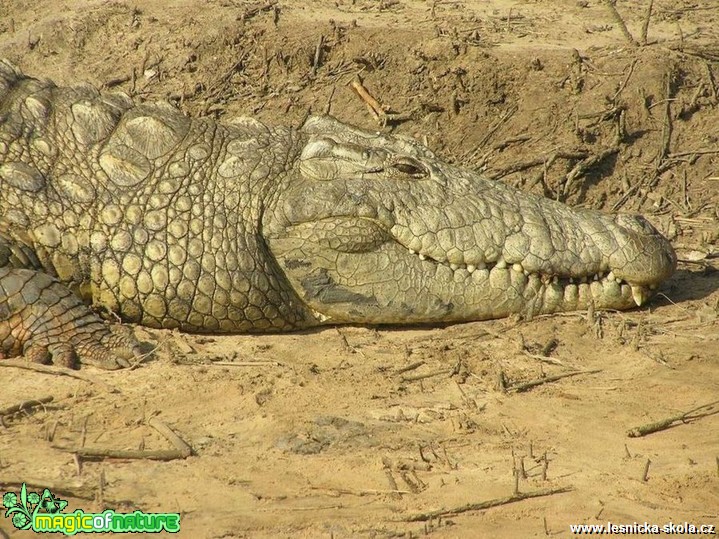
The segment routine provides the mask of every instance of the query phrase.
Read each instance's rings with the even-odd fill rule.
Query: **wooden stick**
[[[386,467],[384,470],[388,481],[390,485],[390,490],[394,492],[391,496],[396,499],[401,499],[402,495],[402,491],[399,489],[395,479],[390,468]]]
[[[327,492],[337,496],[344,495],[350,495],[362,497],[364,496],[381,495],[392,495],[411,494],[412,492],[408,490],[396,490],[388,489],[384,490],[376,489],[367,489],[357,490],[337,488],[310,487],[311,490],[314,490]]]
[[[647,458],[644,469],[642,477],[642,482],[647,482],[648,480],[649,469],[651,464],[651,460]]]
[[[402,382],[411,382],[426,379],[432,377],[451,373],[453,369],[442,369],[424,374],[420,374],[412,376],[404,377],[400,378]]]
[[[385,115],[385,111],[378,101],[371,95],[359,80],[354,80],[350,83],[352,88],[365,103],[374,119],[381,123]]]
[[[627,74],[625,78],[622,82],[619,87],[610,101],[613,103],[616,103],[616,101],[619,96],[626,87],[634,71],[638,59],[635,58],[631,63]]]
[[[421,360],[400,368],[395,371],[395,374],[402,374],[409,371],[413,370],[425,364],[425,361]]]
[[[336,90],[336,86],[333,86],[331,91],[326,105],[324,111],[325,115],[329,115],[331,113],[332,101],[333,98]]]
[[[589,155],[587,152],[569,152],[559,151],[545,158],[538,158],[512,165],[505,168],[489,174],[489,179],[496,180],[508,175],[534,167],[543,165],[548,161],[552,162],[557,159],[578,160],[586,159]]]
[[[322,49],[324,45],[324,37],[325,36],[321,35],[316,46],[311,73],[314,76],[319,68],[322,54]]]
[[[431,519],[452,516],[471,511],[479,511],[494,507],[513,503],[528,499],[547,496],[569,492],[574,490],[573,486],[558,488],[542,489],[531,492],[514,494],[504,497],[476,503],[471,503],[458,507],[447,509],[442,509],[408,516],[402,519],[403,521],[410,522],[426,521]]]
[[[669,152],[671,142],[672,130],[671,105],[671,73],[667,72],[665,75],[665,91],[664,108],[665,106],[664,122],[662,126],[662,145],[659,153],[657,157],[657,162],[656,169],[660,169]]]
[[[565,196],[568,194],[569,188],[575,180],[586,173],[590,168],[599,163],[608,157],[620,151],[619,146],[613,146],[598,153],[587,157],[575,165],[571,171],[566,176],[563,183],[563,192]]]
[[[707,71],[707,76],[708,82],[712,96],[715,103],[719,97],[717,91],[716,83],[714,79],[712,71],[711,66],[708,60],[704,59],[704,62],[703,62],[706,73]]]
[[[52,396],[47,396],[39,399],[28,400],[15,405],[10,406],[0,410],[0,417],[5,416],[11,415],[21,411],[27,410],[53,401],[54,397]]]
[[[266,366],[280,366],[281,363],[274,361],[216,361],[209,364],[213,366],[238,367],[243,367]]]
[[[604,4],[606,5],[610,12],[613,18],[618,25],[628,43],[634,47],[639,46],[629,31],[623,19],[616,8],[612,0],[604,0]]]
[[[477,150],[483,148],[500,127],[510,119],[518,110],[518,106],[515,105],[508,110],[504,112],[496,122],[488,129],[486,133],[477,145]]]
[[[44,365],[36,363],[31,363],[24,360],[8,359],[0,360],[0,367],[12,367],[29,370],[41,373],[62,376],[66,376],[78,379],[101,386],[111,393],[120,393],[119,389],[112,386],[103,381],[64,367],[52,366]]]
[[[108,448],[77,448],[52,445],[53,448],[66,452],[73,453],[82,458],[88,460],[101,460],[106,458],[125,459],[131,459],[158,460],[167,461],[171,460],[184,459],[188,456],[185,452],[177,449],[165,450],[120,450]]]
[[[528,353],[525,349],[524,355],[532,359],[533,359],[558,366],[567,367],[566,363],[558,359],[550,357],[545,355],[535,354]]]
[[[670,159],[686,156],[702,155],[711,154],[719,154],[719,148],[714,148],[716,149],[698,150],[680,152],[669,154],[667,157]]]
[[[167,425],[156,417],[152,417],[147,423],[161,434],[176,447],[171,450],[119,450],[108,448],[91,448],[79,447],[75,448],[60,446],[52,446],[53,448],[68,452],[72,452],[78,457],[86,459],[98,459],[111,458],[126,459],[169,460],[184,459],[192,455],[193,451],[190,445],[188,444]]]
[[[719,400],[706,404],[702,405],[683,413],[655,422],[647,424],[631,429],[627,432],[627,436],[632,438],[644,436],[656,432],[668,429],[674,426],[673,424],[677,422],[684,423],[719,413]],[[715,406],[717,409],[712,410]]]
[[[546,383],[551,383],[565,378],[587,374],[595,374],[603,371],[600,369],[596,369],[594,370],[578,371],[549,376],[514,385],[510,385],[507,389],[508,391],[523,392]]]
[[[649,2],[646,13],[644,22],[642,27],[641,34],[640,42],[643,46],[647,44],[647,37],[649,25],[653,7],[653,0],[649,0]]]
[[[268,11],[276,8],[277,0],[271,0],[265,4],[252,7],[248,9],[240,16],[236,19],[239,20],[246,21],[253,17],[259,13],[264,11]]]
[[[156,417],[153,417],[146,423],[152,427],[165,437],[169,441],[184,455],[182,458],[190,457],[193,453],[192,447],[186,442],[173,430],[162,421]]]

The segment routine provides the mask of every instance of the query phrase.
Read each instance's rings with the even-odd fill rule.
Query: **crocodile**
[[[309,116],[300,128],[270,126],[245,116],[226,121],[186,116],[168,102],[136,103],[123,92],[101,92],[89,84],[66,87],[27,76],[9,62],[0,60],[0,357],[23,355],[34,361],[117,368],[138,354],[139,344],[131,331],[118,331],[106,321],[110,314],[128,323],[192,332],[237,333],[295,330],[329,324],[440,324],[585,309],[625,309],[643,305],[676,268],[676,256],[668,240],[641,216],[574,208],[483,178],[478,172],[446,163],[413,138],[367,131],[326,116]]]

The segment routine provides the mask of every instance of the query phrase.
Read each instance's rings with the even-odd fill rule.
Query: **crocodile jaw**
[[[502,183],[487,181],[474,172],[441,163],[430,151],[415,142],[368,133],[322,118],[310,128],[311,136],[300,157],[299,170],[282,189],[265,228],[268,247],[298,295],[313,310],[333,322],[372,323],[444,322],[496,318],[515,313],[536,314],[589,308],[624,309],[645,303],[657,285],[673,273],[677,260],[669,243],[642,217],[604,214],[589,210],[573,210],[562,204],[524,193]]]
[[[441,323],[499,318],[516,313],[530,315],[585,309],[623,310],[642,304],[653,294],[654,284],[630,284],[610,272],[572,277],[562,277],[530,272],[519,263],[508,264],[502,260],[494,264],[462,265],[435,260],[424,254],[409,249],[390,236],[384,241],[379,241],[379,226],[376,231],[377,243],[370,249],[369,243],[362,246],[365,250],[353,252],[329,247],[327,241],[316,234],[309,238],[304,230],[296,229],[289,236],[272,240],[270,244],[278,262],[296,292],[318,317],[321,322],[338,323],[400,324],[405,323]]]

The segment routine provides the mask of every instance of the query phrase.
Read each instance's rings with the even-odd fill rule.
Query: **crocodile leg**
[[[141,353],[141,346],[132,336],[115,333],[67,287],[49,275],[35,270],[5,267],[0,269],[0,358],[23,355],[30,361],[42,363],[50,362],[69,367],[77,367],[78,363],[87,364],[110,370],[129,366],[128,360]]]

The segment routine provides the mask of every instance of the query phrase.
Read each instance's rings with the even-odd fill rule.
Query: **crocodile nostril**
[[[617,223],[625,228],[633,231],[639,233],[651,235],[657,234],[656,230],[647,219],[640,215],[630,214],[618,214],[615,219]]]

